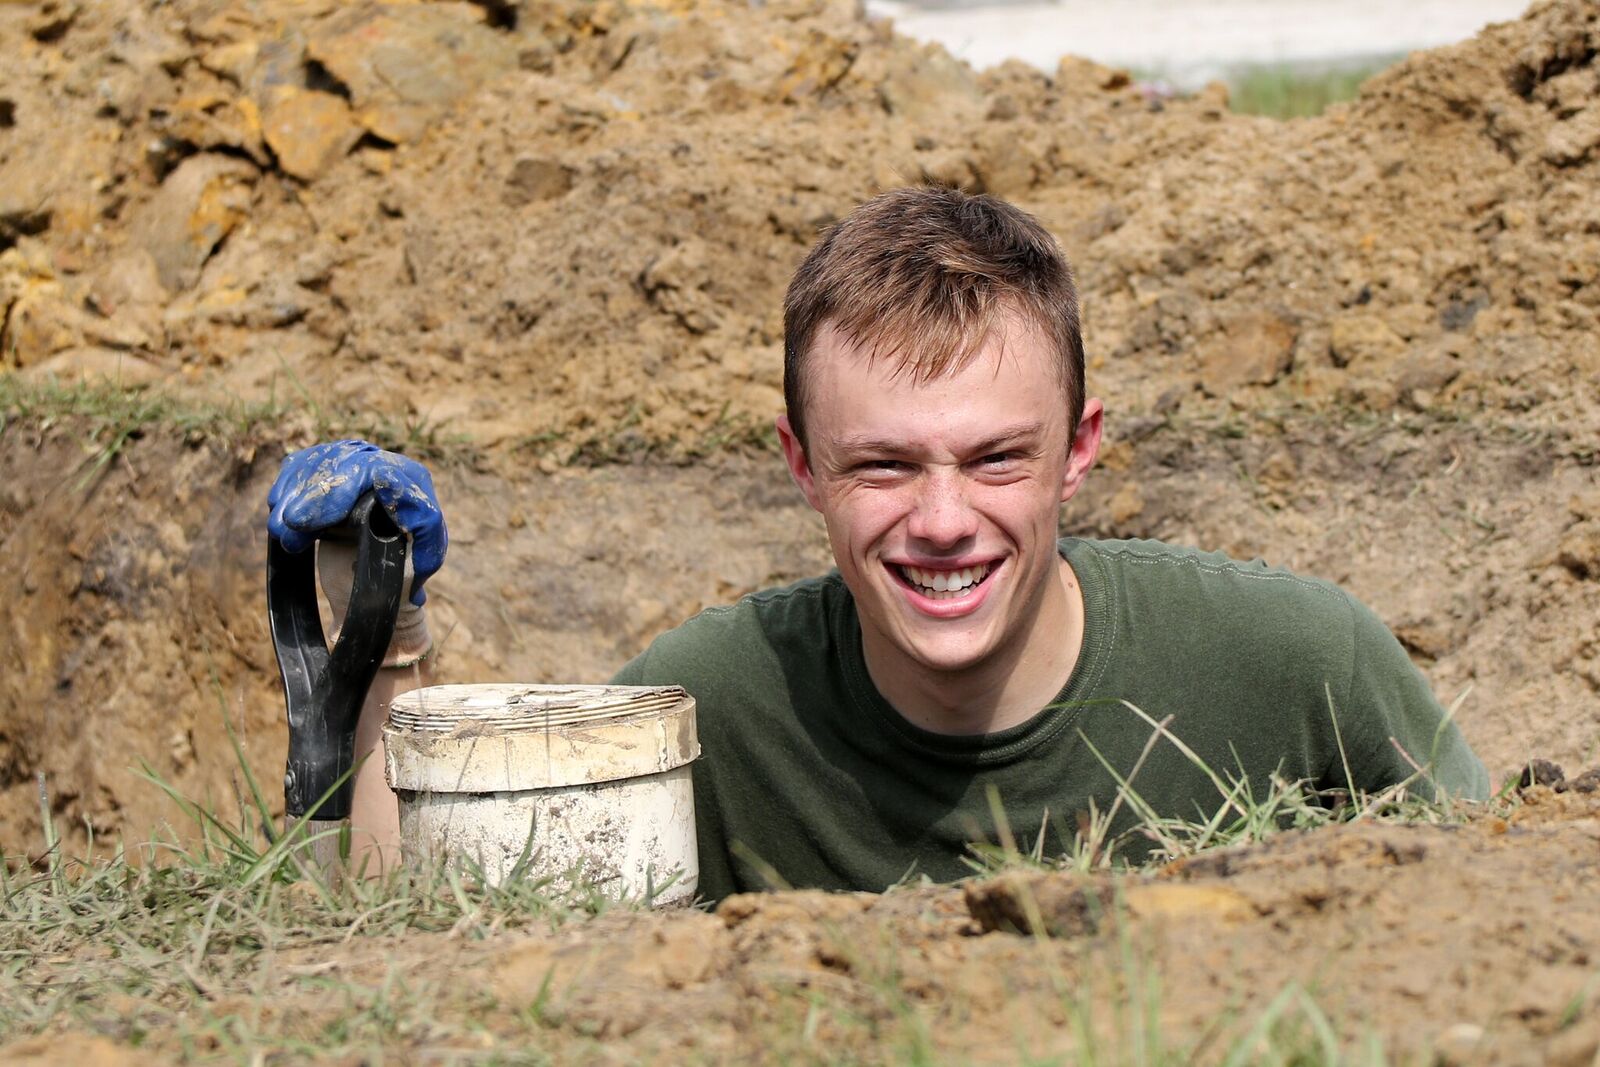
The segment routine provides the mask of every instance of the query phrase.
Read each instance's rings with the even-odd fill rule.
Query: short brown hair
[[[1074,433],[1084,405],[1084,358],[1077,296],[1071,268],[1054,237],[1031,215],[991,195],[970,195],[948,187],[916,186],[885,192],[863,203],[825,232],[794,274],[785,299],[785,399],[790,425],[804,445],[805,363],[820,330],[829,323],[875,358],[889,358],[921,382],[964,367],[979,352],[1003,313],[1019,313],[1050,334],[1060,357],[1060,371]]]

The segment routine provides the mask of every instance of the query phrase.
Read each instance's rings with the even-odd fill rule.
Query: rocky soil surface
[[[95,373],[265,397],[269,392],[445,424],[476,441],[569,460],[575,453],[691,455],[767,422],[778,401],[781,288],[817,229],[875,190],[926,176],[1018,200],[1051,225],[1080,271],[1097,386],[1130,415],[1194,406],[1345,405],[1494,417],[1563,430],[1589,450],[1596,435],[1599,146],[1593,3],[1551,3],[1462,45],[1420,54],[1374,80],[1359,100],[1318,119],[1286,123],[1231,115],[1215,91],[1182,101],[1147,100],[1122,73],[1068,58],[1053,78],[1016,64],[979,74],[840,3],[561,4],[75,3],[0,6],[8,66],[0,129],[0,288],[6,364],[30,375]]]

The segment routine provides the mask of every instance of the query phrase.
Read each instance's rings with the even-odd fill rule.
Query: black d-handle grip
[[[404,589],[404,567],[408,544],[402,531],[370,492],[360,497],[345,525],[334,536],[354,536],[358,547],[352,595],[337,644],[330,653],[318,613],[315,552],[290,553],[274,538],[269,538],[267,581],[269,621],[285,692],[289,726],[288,758],[284,783],[287,816],[298,817],[308,812],[352,766],[356,727],[362,705],[389,646]],[[350,816],[354,779],[347,779],[316,811],[317,818],[329,821]]]

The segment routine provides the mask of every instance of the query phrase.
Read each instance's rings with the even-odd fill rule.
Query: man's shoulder
[[[1105,624],[1114,627],[1124,621],[1142,635],[1141,640],[1172,643],[1192,652],[1203,646],[1261,649],[1264,643],[1283,656],[1336,664],[1349,663],[1359,631],[1384,625],[1353,596],[1336,584],[1255,559],[1241,560],[1224,554],[1150,540],[1081,540],[1064,542],[1064,552],[1077,570],[1097,569],[1097,575],[1084,576],[1104,589]]]
[[[710,607],[656,638],[647,649],[628,664],[612,679],[619,684],[675,684],[719,687],[764,674],[766,666],[775,668],[780,651],[785,655],[826,641],[830,615],[847,594],[837,571],[828,574],[748,594],[732,604]]]
[[[1128,685],[1154,678],[1155,698],[1170,697],[1172,709],[1189,717],[1178,724],[1247,750],[1253,738],[1265,767],[1300,745],[1302,761],[1295,773],[1339,783],[1350,781],[1373,792],[1412,779],[1418,764],[1430,764],[1432,777],[1415,788],[1478,797],[1488,795],[1488,776],[1397,639],[1374,611],[1336,584],[1265,564],[1153,541],[1068,541],[1062,547],[1088,592],[1092,582],[1102,591],[1099,622]],[[1195,726],[1196,709],[1215,724]],[[1239,723],[1249,723],[1250,739],[1238,736]]]
[[[836,571],[828,574],[750,593],[731,604],[709,607],[657,638],[655,644],[676,652],[726,648],[729,643],[767,643],[777,636],[789,637],[796,630],[807,632],[823,626],[838,597],[845,594],[842,580]]]
[[[1105,578],[1126,596],[1177,598],[1196,596],[1217,607],[1268,602],[1291,604],[1302,610],[1328,613],[1347,618],[1356,601],[1342,587],[1321,578],[1304,575],[1258,558],[1243,560],[1220,553],[1148,539],[1101,540],[1067,539],[1062,542],[1067,559],[1100,567]]]

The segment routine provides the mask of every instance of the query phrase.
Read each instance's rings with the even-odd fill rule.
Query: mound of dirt
[[[0,104],[0,285],[6,361],[30,373],[120,374],[124,381],[178,382],[241,396],[293,395],[447,425],[479,442],[602,457],[645,450],[683,456],[759,432],[778,408],[781,289],[818,229],[876,190],[926,176],[1017,200],[1058,232],[1081,272],[1097,386],[1134,411],[1213,398],[1250,407],[1300,402],[1513,414],[1562,430],[1592,456],[1600,365],[1599,95],[1595,4],[1563,0],[1457,47],[1418,55],[1371,82],[1357,103],[1293,124],[1230,115],[1218,90],[1180,101],[1149,100],[1124,74],[1068,58],[1053,78],[1015,64],[978,75],[937,48],[909,43],[843,0],[507,5],[170,2],[101,4],[55,1],[0,10],[0,37],[17,73]]]

